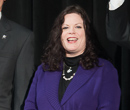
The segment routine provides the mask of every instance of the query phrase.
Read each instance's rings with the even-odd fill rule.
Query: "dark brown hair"
[[[86,47],[84,52],[81,58],[80,59],[80,63],[84,69],[90,69],[94,67],[94,66],[98,66],[98,62],[97,49],[95,45],[94,44],[94,38],[91,34],[90,21],[88,16],[84,9],[77,5],[71,5],[73,6],[69,6],[62,11],[56,19],[53,26],[51,31],[50,34],[49,39],[47,43],[47,45],[44,51],[44,53],[42,57],[43,66],[44,70],[48,70],[53,71],[62,69],[61,64],[64,60],[65,54],[66,56],[65,50],[62,45],[61,43],[62,25],[64,22],[64,17],[66,14],[75,13],[79,14],[81,17],[82,18],[85,31],[86,37]]]

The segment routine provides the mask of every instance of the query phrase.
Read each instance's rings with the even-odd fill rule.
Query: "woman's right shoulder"
[[[43,63],[41,63],[37,68],[37,70],[43,70]]]
[[[42,74],[44,74],[44,72],[45,72],[43,68],[43,64],[40,64],[37,68],[36,73],[35,71],[35,75],[39,75],[38,76]]]

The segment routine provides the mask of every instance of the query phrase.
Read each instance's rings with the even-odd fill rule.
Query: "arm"
[[[125,3],[116,9],[114,11],[113,9],[109,10],[108,11],[106,18],[106,26],[107,38],[112,41],[116,43],[121,46],[124,46],[130,49],[130,32],[129,28],[130,28],[128,20],[127,11],[126,4],[127,6],[126,1]]]
[[[103,70],[102,84],[101,87],[99,97],[99,105],[97,110],[119,110],[120,101],[120,97],[121,93],[120,92],[120,88],[118,82],[118,75],[116,69],[114,67],[110,68],[106,67],[107,68]]]
[[[43,74],[42,70],[42,66],[41,64],[38,68],[38,70],[37,70],[33,79],[33,81],[30,88],[27,98],[25,102],[24,110],[38,110],[37,107],[36,102],[37,90],[36,92],[37,88],[37,84],[39,75],[41,72]]]
[[[24,102],[25,97],[27,93],[28,87],[29,89],[29,84],[32,76],[34,72],[34,37],[32,32],[29,32],[27,37],[25,41],[22,43],[24,43],[22,47],[18,57],[17,59],[15,72],[14,81],[14,106],[13,110],[20,110],[22,106],[21,106]]]

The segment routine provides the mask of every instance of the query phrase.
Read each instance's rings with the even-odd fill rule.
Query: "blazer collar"
[[[96,70],[95,68],[90,70],[86,70],[84,69],[80,66],[79,66],[77,71],[76,74],[73,79],[68,86],[61,101],[61,103],[59,102],[58,95],[59,84],[62,73],[62,71],[51,72],[47,72],[46,75],[46,82],[45,80],[46,86],[46,93],[49,101],[52,106],[57,110],[61,110],[61,106],[65,103],[66,103],[67,99],[68,101],[70,97],[85,84],[92,76]]]
[[[56,110],[61,110],[60,101],[59,103],[58,94],[59,84],[62,73],[62,71],[57,71],[55,72],[46,72],[45,77],[46,77],[45,82],[45,86],[46,94],[50,103],[55,109]]]
[[[0,25],[1,25],[4,31],[7,31],[11,30],[11,27],[9,23],[7,18],[3,15],[2,16],[2,17],[0,21]]]

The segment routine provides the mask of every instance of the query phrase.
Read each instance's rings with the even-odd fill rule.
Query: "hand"
[[[109,5],[109,10],[114,10],[121,6],[124,2],[126,0],[110,0]]]

